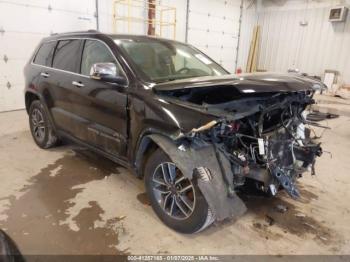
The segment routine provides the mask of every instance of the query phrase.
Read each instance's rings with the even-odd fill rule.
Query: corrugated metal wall
[[[242,17],[240,37],[239,41],[238,60],[237,68],[241,68],[244,71],[246,67],[247,62],[249,53],[250,44],[252,36],[253,29],[257,22],[257,15],[256,6],[252,3],[254,2],[245,0],[243,6],[242,13]]]
[[[325,69],[338,70],[346,83],[350,83],[350,13],[345,23],[332,23],[328,21],[329,9],[337,4],[337,1],[323,1],[319,2],[309,1],[290,1],[283,6],[275,6],[263,7],[259,12],[255,12],[254,7],[245,11],[247,21],[253,24],[257,22],[261,27],[260,52],[259,57],[258,68],[270,71],[278,71],[285,72],[290,68],[298,68],[301,72],[305,72],[311,75],[323,75]],[[300,26],[300,21],[307,21],[307,26]],[[245,57],[241,57],[240,61],[243,65]],[[248,43],[248,51],[251,37],[250,32]]]

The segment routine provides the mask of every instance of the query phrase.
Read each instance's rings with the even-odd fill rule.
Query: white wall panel
[[[186,28],[186,14],[187,0],[162,0],[159,2],[163,5],[170,6],[176,8],[176,23],[177,21],[176,28],[176,37],[175,39],[179,41],[185,42]],[[168,28],[164,29],[163,30],[164,37],[169,38],[173,38],[173,33],[172,29]],[[167,20],[165,21],[170,21],[172,18],[171,14],[169,13],[167,18],[166,12],[164,16]]]
[[[346,83],[350,83],[350,17],[349,13],[345,23],[330,23],[328,20],[329,8],[340,3],[337,1],[287,1],[284,6],[266,6],[254,16],[258,17],[257,22],[261,27],[260,51],[258,63],[258,68],[270,71],[278,71],[285,72],[290,68],[298,68],[301,72],[305,72],[311,75],[318,75],[322,76],[326,69],[338,70]],[[245,67],[247,52],[240,56],[240,62]],[[308,26],[301,26],[299,22],[304,21],[308,22]],[[248,43],[251,38],[251,34],[248,37]],[[244,10],[248,12],[254,13],[250,10]]]
[[[235,72],[238,40],[240,12],[241,0],[232,0],[228,1],[222,0],[190,0],[189,15],[188,42],[201,50],[223,66],[232,73]]]
[[[24,107],[24,102],[23,91],[24,85],[23,68],[39,42],[43,37],[48,36],[52,33],[93,29],[96,28],[96,20],[94,16],[95,8],[95,0],[89,0],[80,1],[76,0],[32,0],[28,1],[20,0],[8,0],[4,1],[0,0],[0,31],[4,30],[0,35],[0,112],[5,111],[19,109]],[[9,59],[6,63],[4,60],[4,55]]]

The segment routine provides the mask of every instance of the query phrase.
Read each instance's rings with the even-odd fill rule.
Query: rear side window
[[[56,41],[52,41],[52,42],[43,43],[39,49],[35,57],[33,62],[40,65],[47,66],[51,67],[52,60],[55,46],[56,45]]]
[[[55,53],[53,61],[53,67],[59,69],[67,71],[76,72],[79,67],[80,61],[81,40],[63,40],[58,42]]]

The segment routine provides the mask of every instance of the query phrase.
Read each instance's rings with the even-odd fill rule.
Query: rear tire
[[[36,100],[31,103],[29,110],[29,123],[32,136],[35,142],[40,148],[47,149],[53,147],[58,144],[58,139],[55,133],[49,120],[45,110],[40,100]]]
[[[145,183],[146,189],[152,208],[160,219],[169,227],[178,232],[188,234],[198,232],[204,229],[214,222],[215,217],[208,205],[197,184],[197,179],[203,179],[200,171],[194,173],[199,174],[191,180],[187,179],[166,154],[161,149],[157,149],[149,158],[145,166]],[[208,172],[204,168],[202,172]]]

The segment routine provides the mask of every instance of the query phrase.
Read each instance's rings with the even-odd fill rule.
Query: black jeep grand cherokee
[[[281,189],[286,190],[291,197],[296,198],[300,195],[295,182],[302,172],[314,170],[315,158],[321,154],[320,145],[313,142],[309,135],[309,123],[303,116],[304,109],[313,102],[312,97],[315,89],[322,87],[321,83],[294,75],[259,74],[241,75],[229,75],[227,71],[204,54],[191,46],[174,41],[144,36],[118,35],[107,35],[94,31],[54,35],[43,40],[24,69],[26,79],[25,98],[31,132],[37,145],[42,148],[53,147],[59,139],[66,138],[83,145],[128,168],[137,176],[145,179],[146,189],[154,211],[165,224],[180,232],[191,233],[200,231],[216,220],[240,216],[247,209],[236,193],[252,183],[267,194],[274,195]]]

